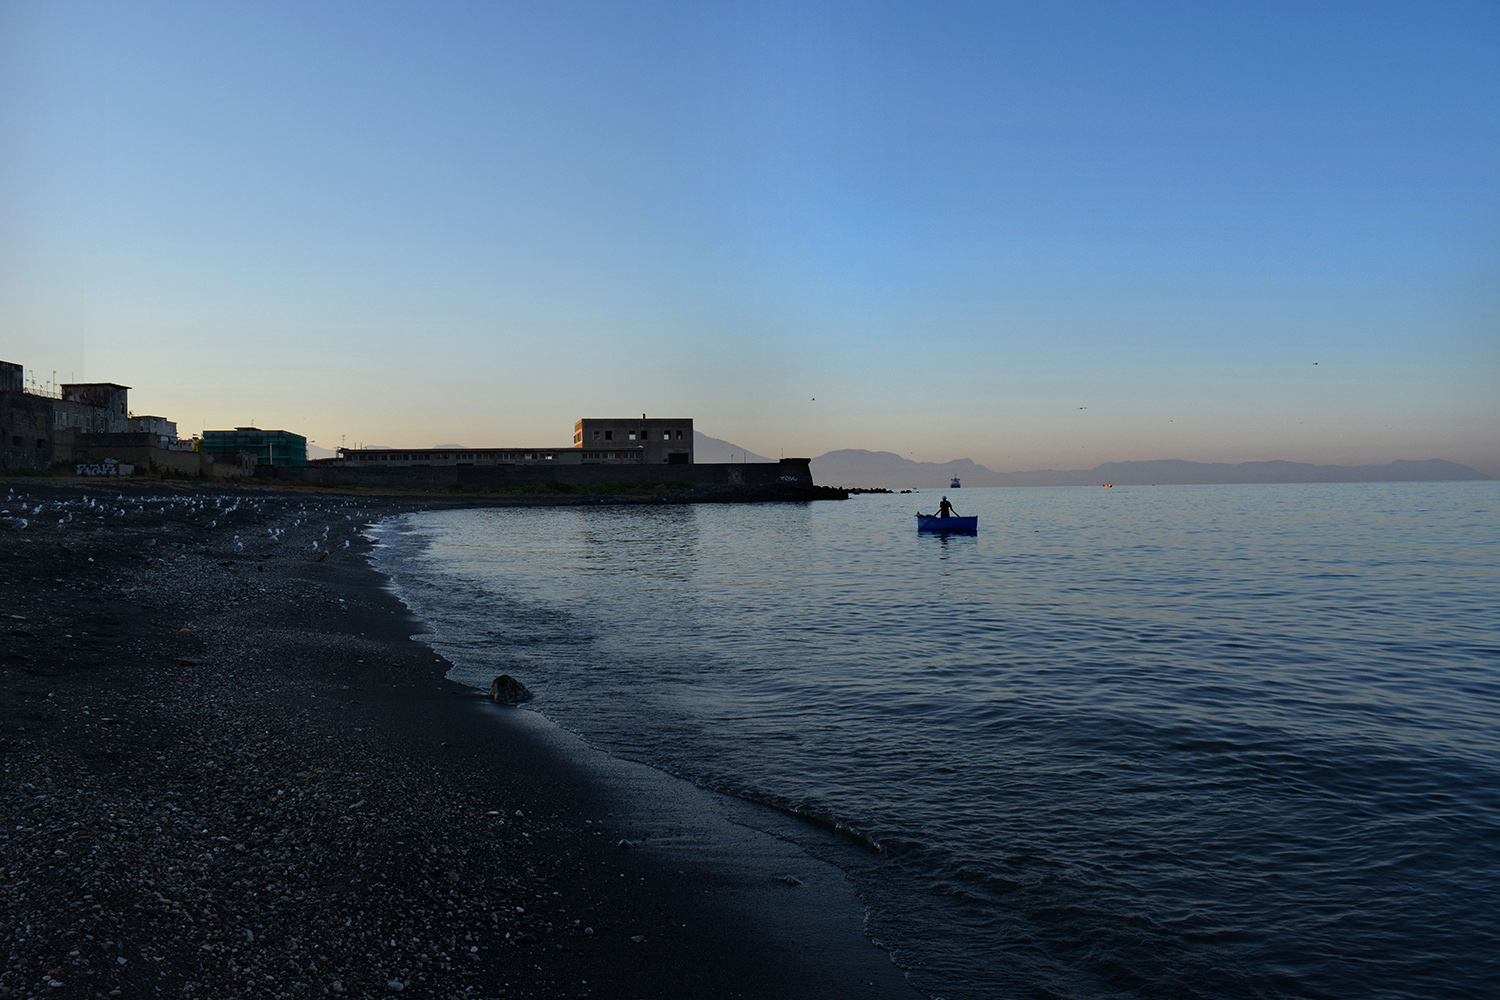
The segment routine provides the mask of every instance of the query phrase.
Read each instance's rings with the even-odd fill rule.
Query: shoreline
[[[535,713],[495,707],[444,677],[450,664],[411,635],[422,628],[371,564],[359,528],[385,515],[474,504],[474,498],[349,496],[333,492],[2,479],[5,649],[0,661],[5,876],[0,927],[11,928],[0,996],[338,996],[919,997],[862,931],[863,911],[843,875],[776,838],[735,822],[730,807],[683,781],[593,752]]]

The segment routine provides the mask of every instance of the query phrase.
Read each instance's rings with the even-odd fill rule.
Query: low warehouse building
[[[424,449],[379,448],[340,448],[333,464],[361,468],[388,468],[444,466],[573,465],[626,465],[693,464],[693,421],[689,419],[647,419],[644,413],[640,419],[582,419],[575,423],[572,448],[485,448],[471,449],[447,447]]]

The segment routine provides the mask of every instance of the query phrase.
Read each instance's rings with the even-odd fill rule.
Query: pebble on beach
[[[341,499],[190,497],[163,493],[131,499],[61,491],[28,504],[56,514],[39,533],[34,519],[0,530],[6,632],[0,682],[11,697],[0,734],[4,822],[0,845],[6,887],[0,894],[0,997],[87,996],[292,997],[396,992],[467,997],[498,950],[523,948],[521,934],[562,937],[582,931],[523,912],[516,902],[555,892],[542,871],[502,860],[513,854],[498,810],[419,762],[395,758],[333,711],[346,686],[297,665],[332,660],[386,663],[392,681],[434,657],[414,642],[402,649],[306,628],[306,619],[348,607],[302,570],[320,538],[360,561],[359,531],[369,515]],[[531,823],[525,850],[552,831],[550,823]],[[301,551],[280,543],[306,537]]]

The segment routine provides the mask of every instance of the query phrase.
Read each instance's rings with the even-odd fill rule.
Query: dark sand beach
[[[360,527],[378,517],[457,501],[146,483],[95,484],[0,478],[0,855],[5,872],[0,892],[0,997],[372,997],[917,997],[862,929],[862,909],[838,871],[776,838],[734,822],[735,805],[636,766],[602,759],[529,711],[501,708],[443,678],[449,664],[410,635],[421,629],[368,564]]]

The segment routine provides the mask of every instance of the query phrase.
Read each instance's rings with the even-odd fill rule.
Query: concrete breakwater
[[[572,488],[608,484],[644,485],[658,484],[737,499],[806,499],[844,497],[845,492],[815,486],[807,458],[790,458],[771,463],[753,463],[552,465],[547,463],[485,466],[414,466],[373,469],[313,463],[303,467],[261,467],[256,470],[257,478],[322,485],[418,488],[500,489],[558,483]]]

